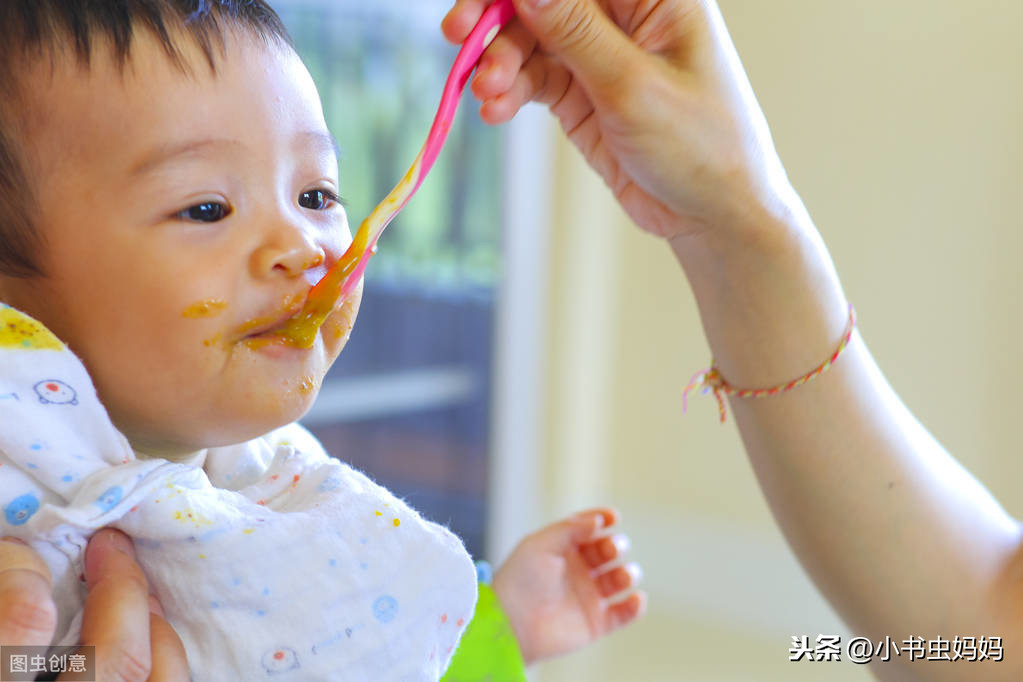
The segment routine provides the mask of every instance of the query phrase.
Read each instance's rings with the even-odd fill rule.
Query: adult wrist
[[[741,236],[724,231],[716,237],[671,240],[671,245],[693,289],[712,356],[721,373],[735,385],[755,387],[778,384],[814,366],[840,337],[848,316],[848,304],[823,241],[800,204],[786,214],[764,210],[752,217]]]
[[[798,250],[805,244],[819,240],[819,236],[804,206],[795,191],[790,188],[774,192],[765,197],[736,197],[731,205],[701,230],[678,234],[668,239],[669,245],[689,278],[711,278],[732,277],[732,271],[740,272],[747,271],[752,266],[761,266],[790,258],[794,250]]]

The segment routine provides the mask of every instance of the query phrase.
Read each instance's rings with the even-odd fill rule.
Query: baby
[[[139,560],[185,648],[194,680],[259,679],[436,680],[444,673],[477,601],[475,570],[460,541],[351,468],[327,456],[312,435],[294,423],[314,401],[322,378],[347,341],[359,304],[359,290],[328,317],[309,350],[280,345],[275,331],[299,310],[308,290],[342,254],[351,236],[340,204],[336,144],[327,130],[315,87],[272,9],[257,0],[68,3],[55,0],[5,0],[0,10],[0,301],[0,495],[2,533],[28,541],[49,564],[60,618],[55,642],[77,642],[83,605],[82,556],[87,537],[103,525],[119,527],[134,538]],[[595,620],[632,583],[626,569],[605,564],[616,556],[609,540],[593,534],[614,517],[601,511],[539,531],[546,541],[523,543],[494,582],[526,661],[572,649],[608,630]],[[627,623],[641,611],[641,594],[615,606],[612,622]],[[568,562],[544,562],[546,554],[572,554]]]

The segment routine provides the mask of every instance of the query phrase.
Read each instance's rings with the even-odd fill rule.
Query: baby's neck
[[[139,459],[165,459],[172,462],[177,463],[191,464],[199,467],[203,466],[207,453],[206,449],[188,452],[175,450],[165,450],[150,448],[141,448],[132,444],[132,448],[134,452]]]

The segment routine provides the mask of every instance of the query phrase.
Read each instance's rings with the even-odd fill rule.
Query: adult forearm
[[[990,598],[1003,587],[1019,548],[1019,529],[988,492],[939,445],[905,407],[883,377],[858,333],[830,371],[793,391],[765,399],[732,399],[729,405],[766,498],[785,535],[814,581],[855,632],[874,637],[1004,635],[1012,617]],[[677,237],[671,244],[695,291],[709,344],[722,376],[736,387],[768,387],[796,378],[826,359],[841,340],[848,320],[847,303],[825,247],[800,206],[784,215],[764,216],[744,244],[709,244]],[[917,663],[910,668],[930,679],[962,679],[979,670]],[[903,679],[894,665],[876,670],[889,679]]]

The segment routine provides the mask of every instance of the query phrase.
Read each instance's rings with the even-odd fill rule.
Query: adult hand
[[[33,550],[19,540],[4,537],[0,542],[0,645],[46,646],[50,644],[57,624],[57,611],[51,597],[51,577],[47,565]]]
[[[749,216],[786,210],[793,194],[771,141],[769,132],[718,10],[711,0],[514,0],[518,15],[486,50],[471,88],[481,102],[481,118],[490,123],[505,122],[530,100],[545,103],[558,118],[564,131],[612,190],[624,209],[641,228],[664,237],[741,231],[752,222]],[[458,0],[441,25],[446,38],[457,44],[463,41],[490,0]]]
[[[149,593],[147,580],[136,562],[131,540],[120,531],[104,529],[97,532],[88,544],[85,557],[85,578],[89,590],[83,614],[81,644],[96,646],[97,680],[176,682],[190,679],[183,644],[166,621],[157,600]],[[32,549],[16,540],[6,539],[0,541],[0,642],[5,644],[50,645],[57,623],[57,612],[51,596],[51,578],[46,565]]]

